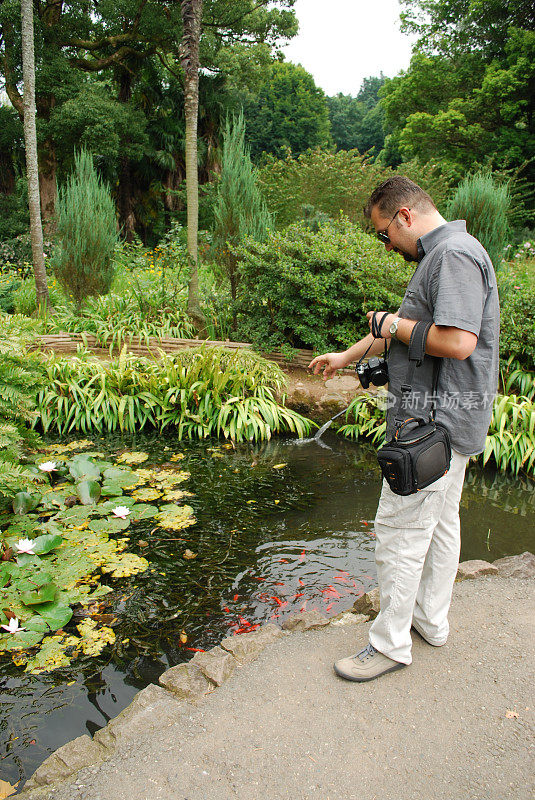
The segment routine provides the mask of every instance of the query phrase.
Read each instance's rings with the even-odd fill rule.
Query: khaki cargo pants
[[[380,612],[370,628],[370,642],[378,651],[401,663],[410,664],[412,660],[410,628],[412,624],[431,644],[444,645],[449,633],[448,616],[453,586],[458,566],[460,547],[459,505],[463,486],[465,470],[469,457],[453,451],[449,472],[423,491],[404,497],[394,494],[384,480],[375,521],[376,546],[375,555],[380,593]]]

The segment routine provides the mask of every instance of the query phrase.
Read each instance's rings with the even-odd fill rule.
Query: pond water
[[[192,475],[182,487],[195,494],[186,501],[194,507],[197,525],[178,532],[155,529],[153,520],[135,523],[129,530],[130,550],[147,558],[151,567],[144,573],[114,582],[106,612],[115,615],[116,643],[97,658],[78,659],[70,667],[37,676],[26,675],[8,661],[0,665],[0,778],[20,785],[55,748],[84,733],[93,734],[128,705],[137,691],[152,682],[170,666],[189,660],[197,649],[209,649],[226,636],[271,621],[281,624],[287,616],[304,608],[334,615],[351,608],[357,596],[375,585],[373,521],[380,488],[379,472],[372,449],[327,433],[321,443],[298,444],[281,438],[258,446],[241,445],[228,449],[221,442],[183,443],[157,436],[92,438],[100,450],[113,454],[125,448],[143,450],[151,455],[145,466],[166,463],[170,453],[184,452],[180,467]],[[480,558],[490,560],[535,549],[535,498],[531,481],[506,477],[474,466],[467,474],[461,507],[462,531],[461,560]],[[196,558],[184,559],[186,548],[196,554]]]

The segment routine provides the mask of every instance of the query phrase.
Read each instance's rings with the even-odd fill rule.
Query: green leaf
[[[96,504],[101,494],[101,486],[97,481],[91,480],[84,480],[77,484],[76,489],[78,497],[83,505],[87,505]]]
[[[70,461],[69,471],[72,477],[76,480],[84,479],[82,480],[96,479],[100,478],[101,474],[99,467],[92,462],[85,460],[78,460],[73,463]]]
[[[158,513],[159,509],[155,505],[137,503],[131,507],[131,517],[132,521],[137,521],[154,517]]]
[[[50,552],[60,546],[63,542],[63,538],[61,535],[53,534],[47,534],[40,536],[33,540],[33,550],[36,555],[43,555]]]
[[[109,481],[106,480],[102,485],[102,495],[108,497],[121,496],[123,492],[123,486],[119,482]]]
[[[6,651],[26,649],[34,646],[40,642],[43,637],[43,634],[35,631],[24,631],[14,634],[8,634],[0,637],[0,651]]]
[[[116,483],[125,488],[131,487],[138,483],[139,477],[131,471],[114,467],[104,470],[104,477],[105,481],[115,484]]]
[[[13,512],[17,515],[23,515],[36,508],[41,498],[39,495],[32,495],[26,492],[19,492],[14,496],[12,504]]]
[[[124,520],[116,517],[110,517],[106,519],[94,520],[90,522],[88,527],[95,532],[106,533],[112,533],[124,530],[129,527],[130,521],[128,518]]]
[[[55,599],[57,588],[52,581],[41,586],[37,589],[33,591],[24,591],[20,593],[21,601],[26,605],[34,605],[51,602]]]
[[[41,604],[38,609],[38,615],[25,622],[23,626],[30,630],[34,630],[47,632],[58,630],[68,623],[72,617],[73,612],[69,606],[54,602]],[[46,627],[35,627],[42,625],[41,620],[42,619]]]

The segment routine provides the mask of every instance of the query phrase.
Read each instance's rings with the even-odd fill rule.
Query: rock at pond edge
[[[506,557],[497,560],[492,564],[497,568],[499,576],[510,578],[535,578],[535,555],[528,551],[519,555]]]
[[[498,575],[498,569],[492,564],[483,560],[475,559],[463,562],[459,564],[456,579],[458,581],[475,578],[487,575]]]

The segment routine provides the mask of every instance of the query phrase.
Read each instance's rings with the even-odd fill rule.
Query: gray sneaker
[[[363,682],[372,680],[384,674],[403,668],[407,665],[393,660],[379,652],[370,643],[366,647],[354,656],[341,659],[334,664],[334,671],[341,677],[348,680],[359,682]]]

